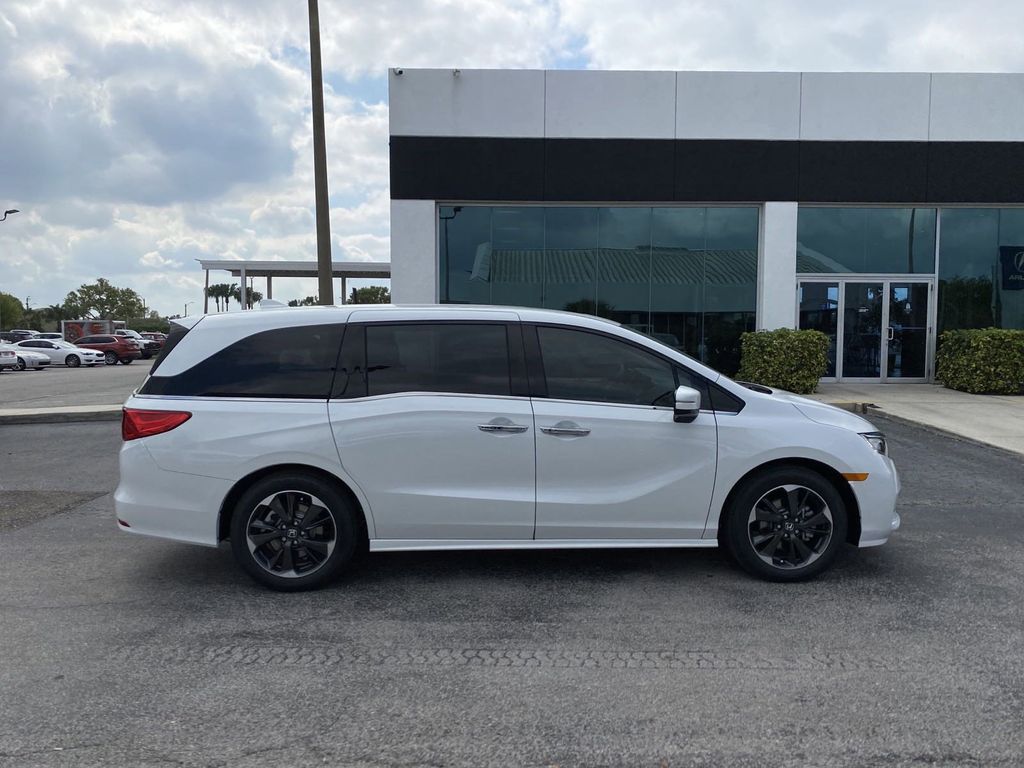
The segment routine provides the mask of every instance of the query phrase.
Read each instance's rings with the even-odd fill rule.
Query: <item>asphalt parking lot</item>
[[[14,766],[520,765],[683,766],[857,765],[1018,766],[1024,761],[1024,481],[1019,457],[878,418],[902,472],[904,529],[885,548],[847,552],[830,574],[810,584],[776,585],[752,581],[714,551],[377,554],[335,587],[315,593],[284,595],[258,589],[234,568],[229,552],[130,537],[114,529],[109,492],[116,484],[117,423],[5,426],[0,429],[0,488],[15,490],[0,535],[0,763]]]
[[[130,365],[126,365],[68,368],[64,366],[52,365],[42,370],[10,371],[0,373],[0,408],[46,408],[64,406],[121,404],[130,392],[140,385],[150,369],[154,360],[134,360]]]

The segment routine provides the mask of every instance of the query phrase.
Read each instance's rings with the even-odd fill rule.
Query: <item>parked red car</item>
[[[75,342],[77,346],[84,347],[104,352],[106,365],[116,365],[118,361],[126,365],[143,356],[138,343],[133,339],[125,336],[105,335],[95,335],[82,337]]]

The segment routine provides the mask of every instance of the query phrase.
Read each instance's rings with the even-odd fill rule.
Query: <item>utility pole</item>
[[[332,266],[325,132],[323,86],[318,7],[318,0],[308,0],[311,72],[312,108],[314,156],[318,278],[320,305],[333,305],[334,299],[332,279],[333,265]]]

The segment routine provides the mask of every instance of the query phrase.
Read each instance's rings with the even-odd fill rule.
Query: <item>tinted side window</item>
[[[77,344],[96,343],[95,338],[87,336],[88,337],[82,337],[77,340]]]
[[[721,388],[713,384],[710,387],[710,396],[711,406],[716,412],[731,413],[739,413],[745,405],[744,401]]]
[[[671,364],[656,356],[645,352],[629,344],[597,334],[563,328],[537,327],[549,398],[628,404],[672,406],[676,380]]]
[[[366,371],[369,395],[422,391],[496,395],[511,395],[510,369],[507,330],[504,324],[422,324],[366,325]]]
[[[241,339],[176,376],[151,375],[141,390],[141,394],[194,396],[300,398],[326,399],[330,392],[334,369],[344,328],[342,324],[302,326],[269,330]]]

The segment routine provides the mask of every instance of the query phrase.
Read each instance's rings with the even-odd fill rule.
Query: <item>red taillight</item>
[[[152,410],[144,410],[124,407],[122,419],[122,438],[126,441],[159,434],[172,430],[191,418],[191,412]]]

